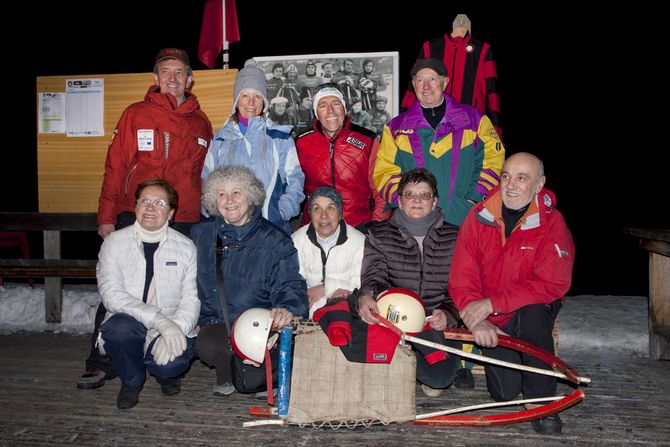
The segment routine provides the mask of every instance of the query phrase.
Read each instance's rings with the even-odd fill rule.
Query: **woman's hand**
[[[284,308],[273,308],[270,312],[270,316],[272,320],[271,330],[275,331],[279,331],[283,327],[290,326],[292,321],[294,317],[291,312]]]
[[[364,295],[359,299],[359,303],[358,312],[362,320],[368,324],[378,324],[381,322],[376,318],[375,314],[379,314],[379,310],[376,301],[369,295]]]
[[[323,295],[325,291],[325,287],[322,283],[318,285],[307,289],[308,297],[308,305],[310,309]]]

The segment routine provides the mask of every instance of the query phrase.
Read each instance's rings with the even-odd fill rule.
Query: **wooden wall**
[[[104,78],[104,93],[105,97],[104,116],[105,137],[83,137],[69,138],[64,134],[37,134],[39,212],[97,212],[99,195],[104,171],[104,164],[109,140],[123,110],[132,103],[142,100],[149,86],[153,84],[153,75],[149,73],[75,76],[59,76],[37,77],[37,94],[44,92],[65,92],[65,79],[92,78]],[[220,127],[231,112],[233,86],[237,70],[194,70],[194,83],[191,91],[197,96],[202,109],[208,116],[212,123],[214,132]]]

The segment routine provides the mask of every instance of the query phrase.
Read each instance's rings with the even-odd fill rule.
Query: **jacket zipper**
[[[124,186],[124,192],[127,197],[128,194],[128,186],[131,178],[133,174],[137,167],[137,164],[134,164],[127,174],[126,180]]]
[[[334,189],[336,186],[335,168],[334,155],[334,146],[335,142],[334,139],[330,139],[329,149],[331,165],[331,171],[332,185]]]

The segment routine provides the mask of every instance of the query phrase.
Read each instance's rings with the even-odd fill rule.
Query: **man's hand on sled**
[[[507,335],[503,331],[488,320],[484,320],[470,329],[474,337],[476,344],[482,347],[489,348],[495,348],[498,344],[498,335]]]
[[[493,308],[490,299],[485,298],[483,299],[474,301],[468,304],[459,314],[465,325],[472,331],[474,327],[487,318],[493,312]]]

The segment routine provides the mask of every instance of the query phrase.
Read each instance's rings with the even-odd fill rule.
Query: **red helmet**
[[[393,288],[379,294],[376,299],[380,315],[393,323],[404,332],[411,334],[421,332],[425,326],[426,319],[424,306],[419,296],[415,293],[409,290],[401,288]]]

